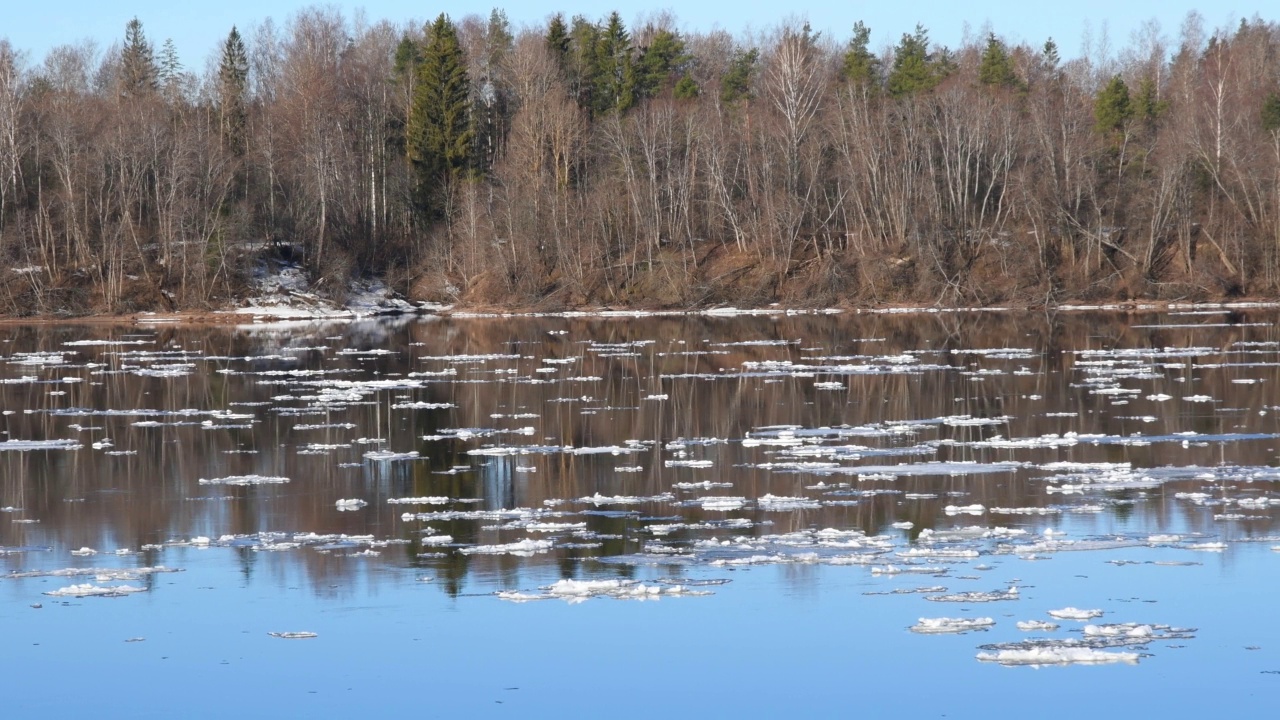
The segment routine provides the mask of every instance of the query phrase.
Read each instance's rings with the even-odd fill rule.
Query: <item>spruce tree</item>
[[[1012,61],[1003,43],[993,33],[988,36],[987,45],[980,62],[979,71],[979,79],[982,84],[995,87],[1015,87],[1018,83],[1018,79],[1014,71]]]
[[[425,207],[431,215],[437,213],[439,206],[431,202],[441,188],[464,175],[468,168],[474,134],[470,113],[470,81],[466,68],[466,61],[453,24],[444,13],[427,30],[427,39],[418,68],[418,80],[406,134],[409,157],[417,173]]]
[[[158,85],[158,72],[151,44],[146,39],[140,21],[135,16],[126,26],[124,46],[121,51],[120,74],[120,91],[122,96],[137,98],[154,92]]]
[[[570,49],[571,39],[562,14],[556,13],[549,22],[545,41],[548,49],[562,71],[566,68]]]
[[[247,108],[247,81],[249,66],[246,49],[239,31],[234,25],[223,44],[218,73],[218,95],[219,129],[223,146],[238,155],[244,152],[246,143]]]
[[[880,61],[869,49],[870,30],[861,20],[854,25],[854,34],[844,54],[841,70],[841,77],[846,81],[856,86],[864,88],[873,88],[877,85],[880,71]]]
[[[180,91],[183,67],[180,60],[173,39],[166,39],[159,56],[158,71],[159,82],[167,98],[171,100],[176,99]]]
[[[633,91],[635,85],[631,67],[631,52],[630,37],[617,11],[610,13],[606,26],[599,34],[592,60],[591,72],[593,88],[591,108],[595,116],[604,115],[615,110],[624,111],[636,101]]]

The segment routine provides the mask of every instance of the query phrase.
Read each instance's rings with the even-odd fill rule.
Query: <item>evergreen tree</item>
[[[721,80],[721,100],[726,103],[733,103],[739,100],[749,100],[753,97],[752,86],[752,77],[755,71],[759,56],[758,49],[753,48],[748,51],[739,49],[735,51],[728,68]]]
[[[476,154],[473,163],[476,168],[486,169],[491,167],[496,158],[500,142],[506,131],[506,119],[510,93],[502,71],[504,59],[512,50],[514,39],[510,31],[509,22],[503,10],[493,9],[486,30],[483,76],[479,80],[477,91],[478,107],[474,108],[475,130],[473,148]]]
[[[561,70],[564,71],[568,62],[571,40],[568,29],[564,21],[563,14],[557,13],[549,22],[545,41],[549,51],[558,64]]]
[[[1048,38],[1044,44],[1042,52],[1045,66],[1050,70],[1055,70],[1060,62],[1060,57],[1057,45],[1052,38]]]
[[[641,49],[639,55],[631,66],[631,74],[627,86],[623,106],[629,106],[642,99],[653,97],[659,93],[664,85],[668,83],[673,73],[678,71],[690,60],[685,53],[685,43],[678,33],[663,29],[655,32],[649,45]]]
[[[471,154],[474,131],[470,116],[470,81],[466,68],[466,62],[453,23],[442,13],[428,29],[426,42],[418,68],[418,79],[407,129],[408,155],[417,172],[424,203],[429,213],[435,214],[439,207],[431,202],[432,196],[443,186],[465,174]]]
[[[673,92],[673,97],[678,100],[691,100],[696,98],[700,93],[700,89],[696,81],[687,73],[684,73],[674,87]]]
[[[1136,97],[1132,99],[1132,113],[1134,117],[1148,125],[1153,125],[1156,119],[1163,114],[1168,105],[1167,101],[1159,100],[1158,88],[1154,80],[1149,77],[1144,77],[1140,82]]]
[[[598,92],[596,85],[598,70],[596,55],[601,36],[601,28],[579,15],[573,17],[569,37],[569,50],[566,56],[565,77],[570,89],[571,95],[582,109],[592,113]]]
[[[249,66],[246,49],[238,29],[234,25],[223,44],[218,73],[218,92],[219,128],[224,146],[237,155],[244,152],[246,144],[247,104],[247,81]]]
[[[1098,95],[1094,104],[1095,129],[1102,134],[1109,134],[1122,131],[1133,115],[1133,110],[1127,85],[1120,76],[1116,75]]]
[[[941,58],[936,58],[928,52],[929,43],[927,31],[922,25],[917,25],[914,34],[904,34],[894,53],[893,65],[887,79],[887,89],[892,96],[899,97],[930,90],[938,85],[946,73],[946,67],[949,61],[944,51]]]
[[[151,44],[146,39],[140,22],[135,16],[126,26],[124,47],[121,51],[120,86],[121,95],[128,97],[140,97],[154,92],[158,85],[158,72]]]
[[[1261,121],[1263,129],[1274,134],[1280,132],[1280,93],[1271,92],[1264,101],[1261,108]]]
[[[599,34],[595,49],[591,71],[593,89],[591,108],[593,115],[603,115],[616,110],[623,111],[630,107],[636,99],[633,92],[634,82],[631,66],[631,52],[630,37],[618,12],[610,13],[606,26]]]
[[[979,68],[979,81],[986,85],[996,87],[1015,87],[1019,82],[1013,68],[1012,60],[1007,51],[1003,42],[992,33],[988,37],[987,45],[982,56]]]
[[[180,91],[183,68],[172,38],[166,39],[159,56],[158,71],[159,82],[167,97],[171,100],[176,99]]]
[[[880,60],[869,49],[870,30],[861,20],[854,25],[854,34],[844,54],[841,70],[841,75],[844,80],[856,86],[867,88],[873,88],[878,84],[880,69]]]

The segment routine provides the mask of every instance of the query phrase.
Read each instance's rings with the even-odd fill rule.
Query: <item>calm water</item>
[[[982,716],[1177,715],[1206,711],[1268,716],[1280,689],[1280,640],[1273,621],[1280,549],[1280,337],[1274,312],[1141,315],[968,315],[442,319],[282,328],[0,326],[0,612],[3,703],[21,714],[87,712],[106,717],[341,716],[397,712],[468,716]]]

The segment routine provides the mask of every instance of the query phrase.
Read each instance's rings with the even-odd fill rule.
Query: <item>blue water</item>
[[[621,321],[473,320],[297,330],[267,335],[229,328],[8,328],[0,379],[82,377],[81,384],[0,384],[6,440],[80,439],[81,450],[0,451],[0,508],[0,565],[6,571],[165,566],[181,570],[128,581],[46,577],[0,578],[0,688],[13,716],[90,714],[100,717],[332,717],[403,714],[472,717],[900,716],[905,717],[1184,717],[1198,712],[1268,715],[1280,686],[1280,637],[1271,621],[1280,551],[1274,509],[1198,504],[1174,495],[1207,490],[1211,498],[1272,498],[1277,368],[1156,368],[1159,378],[1118,382],[1142,391],[1125,406],[1086,391],[1070,349],[1207,345],[1229,361],[1245,342],[1273,342],[1275,317],[1254,312],[1247,326],[1147,331],[1119,317],[1070,317],[1042,329],[1026,318],[971,318],[952,328],[925,318],[643,319]],[[826,444],[934,448],[932,455],[895,457],[891,462],[1025,462],[1015,471],[873,480],[759,469],[779,448],[742,446],[752,429],[784,424],[860,426],[958,415],[1014,418],[995,428],[951,427],[936,422],[908,437],[849,437]],[[1025,528],[1029,536],[953,543],[982,551],[978,558],[944,559],[945,574],[873,575],[869,566],[813,564],[714,565],[695,539],[757,538],[824,526],[884,536],[896,552],[912,548],[920,528]],[[398,377],[443,365],[415,357],[502,352],[518,341],[527,360],[488,361],[421,388],[373,392],[361,401],[307,417],[282,416],[278,407],[304,408],[314,386],[262,385],[263,377],[216,372],[295,367],[274,361],[195,360],[193,373],[168,379],[130,374],[129,366],[174,362],[121,356],[135,346],[65,346],[68,340],[127,336],[153,340],[141,350],[176,349],[215,357],[275,354],[291,346],[317,346],[300,365],[348,380]],[[1137,665],[1006,667],[975,660],[981,645],[1040,637],[1079,638],[1085,622],[1061,621],[1057,632],[1020,632],[1013,625],[1068,606],[1103,609],[1106,623],[1135,622],[1194,628],[1194,637],[1148,643]],[[743,362],[812,356],[932,351],[948,345],[971,348],[1032,347],[1036,359],[994,360],[934,353],[957,368],[853,379],[847,391],[815,391],[806,377],[661,380],[676,365],[733,375]],[[493,595],[500,590],[538,591],[563,577],[717,580],[706,596],[511,603]],[[1229,466],[1217,480],[1166,470],[1157,481],[1069,496],[1045,494],[1052,472],[1032,466],[1059,461],[1131,463],[1133,469]],[[403,512],[550,507],[612,540],[499,529],[490,520],[405,521]],[[1199,432],[1190,442],[1007,450],[929,444],[1068,431],[1123,437]],[[58,414],[68,408],[234,410],[257,418],[248,430],[134,426],[138,417]],[[254,552],[218,538],[267,532],[366,535],[408,543],[374,547],[377,556],[345,556],[370,545]],[[816,499],[818,510],[714,512],[682,504],[685,499],[718,495],[758,498],[768,493]],[[589,447],[652,440],[643,452],[616,456],[543,454],[501,458],[466,453],[485,444]],[[731,482],[732,487],[674,493],[678,501],[604,507],[622,517],[585,515],[590,494],[656,496],[681,481]],[[523,379],[547,356],[582,358],[556,377],[600,376],[601,381],[536,384],[503,381],[496,367],[513,367]],[[1020,599],[985,603],[939,603],[918,594],[868,595],[934,585],[952,592],[1003,590],[1014,585]],[[991,631],[920,636],[907,631],[920,617],[993,617]],[[385,450],[421,452],[422,460],[384,463],[362,460],[367,445],[299,456],[308,443],[344,444],[381,436]],[[532,557],[463,555],[460,548],[526,539],[553,539],[555,549]],[[678,346],[782,338],[798,345],[736,348],[731,356],[658,356]],[[458,441],[421,441],[444,428],[529,426],[536,434]],[[149,588],[124,597],[53,598],[42,593],[84,582]],[[945,515],[945,504],[1055,508],[1054,515]],[[646,534],[647,524],[751,519],[750,528]],[[1107,541],[1103,549],[1025,551],[1047,527],[1074,541]],[[196,482],[252,472],[289,476],[289,484],[230,488]],[[687,446],[688,459],[712,459],[711,469],[665,467],[677,437],[725,440]],[[935,499],[827,494],[819,482],[938,495]],[[658,339],[629,357],[600,358],[589,343]],[[444,506],[388,505],[386,498],[428,495],[481,500]],[[33,350],[73,350],[62,365],[33,366],[12,361]],[[681,549],[683,561],[630,564],[655,542]],[[340,347],[386,347],[397,356],[358,359],[335,354]],[[455,536],[454,546],[417,545],[424,524]],[[393,411],[405,399],[454,403],[454,409]],[[89,444],[105,437],[133,455],[107,456]],[[354,428],[298,431],[300,423],[352,423]],[[336,499],[367,499],[361,511],[339,513]],[[973,381],[969,365],[1008,371]],[[843,465],[885,465],[885,456],[871,454]],[[314,631],[312,639],[280,639],[269,632]],[[877,565],[908,566],[909,560],[887,553]],[[491,414],[537,413],[536,419],[497,420]],[[1196,551],[1191,544],[1219,541],[1222,552]],[[1180,400],[1192,392],[1213,396],[1212,404]],[[208,549],[186,544],[199,534],[212,539]],[[69,554],[84,545],[101,551],[89,558]],[[1183,537],[1148,544],[1154,533]]]

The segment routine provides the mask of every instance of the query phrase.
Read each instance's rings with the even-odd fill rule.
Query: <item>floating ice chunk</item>
[[[733,487],[733,483],[729,482],[720,482],[704,481],[702,482],[682,482],[674,483],[672,487],[675,489],[688,490],[708,490],[718,488],[729,488]]]
[[[1001,650],[994,652],[981,652],[976,656],[978,660],[985,662],[993,662],[1003,665],[1023,665],[1032,666],[1086,664],[1109,664],[1114,663],[1137,664],[1139,657],[1139,653],[1125,652],[1111,652],[1085,647],[1056,647],[1050,646],[1013,650]]]
[[[597,492],[596,495],[580,498],[576,502],[597,505],[595,506],[614,504],[638,504],[650,502],[670,502],[675,499],[674,495],[670,493],[663,493],[659,495],[646,497],[642,496],[604,496]]]
[[[318,633],[307,631],[285,631],[281,632],[269,632],[268,636],[284,639],[309,639],[318,637]]]
[[[388,462],[406,460],[415,460],[419,459],[419,455],[418,451],[398,452],[375,450],[364,453],[363,457],[367,460],[379,462]]]
[[[791,511],[805,509],[816,509],[821,507],[821,502],[803,497],[784,497],[767,494],[757,499],[757,505],[759,509],[767,511]]]
[[[1029,621],[1017,621],[1016,626],[1019,630],[1024,632],[1039,631],[1049,632],[1057,630],[1060,626],[1056,623],[1045,621],[1031,620]]]
[[[434,409],[445,409],[456,408],[457,404],[446,402],[440,402],[436,403],[430,402],[419,401],[415,402],[404,402],[392,404],[390,409],[411,409],[415,410]]]
[[[227,485],[240,486],[270,484],[282,484],[290,482],[290,479],[286,477],[274,477],[258,475],[242,475],[211,479],[200,478],[197,484],[204,485]]]
[[[1099,617],[1103,615],[1103,611],[1099,609],[1080,609],[1073,607],[1068,607],[1060,609],[1047,611],[1049,615],[1057,619],[1064,620],[1085,621]]]
[[[429,535],[421,538],[420,542],[424,545],[443,545],[452,544],[454,539],[452,535]]]
[[[1061,508],[1043,507],[1019,507],[1017,508],[992,508],[988,511],[992,514],[1034,515],[1038,515],[1061,514]]]
[[[914,528],[914,523],[910,521],[903,521],[899,522],[892,523],[891,527],[896,529],[909,530]]]
[[[86,547],[82,547],[77,550],[72,550],[71,553],[74,556],[79,556],[83,557],[96,555],[98,551],[92,548]]]
[[[949,505],[944,508],[945,515],[952,516],[961,514],[976,515],[981,515],[987,510],[982,504],[973,504],[966,506],[959,506]]]
[[[745,497],[714,496],[716,497],[709,497],[699,498],[690,502],[701,506],[704,510],[717,511],[728,511],[740,509],[746,505],[747,501]]]
[[[1151,544],[1161,544],[1176,543],[1182,541],[1182,536],[1174,534],[1154,534],[1147,537],[1147,542]]]
[[[647,401],[664,401],[669,399],[669,396],[666,394],[654,394],[650,395],[646,395],[643,399]]]
[[[428,496],[422,497],[388,498],[387,504],[422,504],[443,505],[453,502],[452,498],[444,496]]]
[[[1183,397],[1184,401],[1202,403],[1209,402],[1213,402],[1214,399],[1210,396],[1204,395],[1192,395]]]
[[[1086,625],[1083,630],[1085,636],[1092,637],[1123,638],[1145,641],[1153,638],[1156,632],[1152,625],[1132,623],[1124,623],[1122,624]]]
[[[1187,549],[1208,552],[1224,552],[1227,548],[1227,544],[1223,542],[1205,542],[1203,543],[1190,543],[1184,546]]]
[[[458,549],[463,554],[483,554],[496,555],[507,554],[525,557],[530,557],[536,554],[548,552],[553,546],[553,542],[549,540],[540,540],[527,539],[505,544],[475,546]]]
[[[7,451],[18,451],[22,452],[40,450],[77,450],[83,448],[82,444],[74,440],[8,440],[0,442],[0,452]]]
[[[913,632],[923,634],[935,634],[962,633],[974,630],[983,630],[995,625],[995,620],[989,617],[981,617],[979,618],[919,618],[917,624],[908,628]]]
[[[965,592],[944,595],[926,596],[926,600],[937,602],[958,602],[962,603],[977,602],[990,602],[1019,599],[1019,589],[1015,586],[1011,586],[1008,590],[983,592],[979,591]]]
[[[44,595],[56,597],[87,597],[91,596],[108,597],[117,597],[135,593],[144,592],[146,588],[127,585],[113,586],[100,586],[86,583],[72,585],[55,590],[43,592]]]
[[[338,499],[335,504],[338,511],[355,511],[367,505],[368,503],[361,499]]]
[[[714,462],[710,460],[668,460],[663,463],[667,467],[707,468],[713,467]]]

